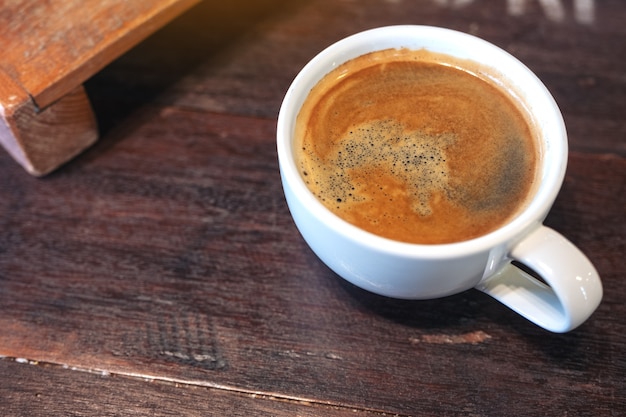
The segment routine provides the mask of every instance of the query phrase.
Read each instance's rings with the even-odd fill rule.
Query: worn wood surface
[[[9,0],[0,4],[0,144],[31,174],[39,176],[49,173],[94,143],[98,137],[98,131],[89,101],[81,85],[86,80],[112,61],[200,0],[147,0],[138,2],[114,0]]]
[[[36,176],[42,176],[52,171],[72,158],[94,143],[98,137],[98,130],[95,116],[91,108],[89,100],[81,84],[46,109],[37,109],[34,104],[30,95],[19,85],[0,70],[0,145],[29,173]]]
[[[0,68],[24,87],[39,108],[44,108],[64,96],[105,66],[152,33],[200,0],[146,0],[139,2],[132,2],[116,0],[8,0],[2,2],[0,9],[0,38],[2,45],[0,52]]]
[[[626,5],[619,1],[366,1],[301,0],[296,2],[236,0],[227,4],[202,3],[86,82],[104,136],[93,148],[45,179],[28,177],[4,153],[0,155],[0,351],[0,409],[3,415],[365,415],[545,415],[620,416],[626,409],[626,320],[625,253],[626,109]],[[300,68],[319,50],[346,35],[371,27],[401,23],[434,24],[474,33],[514,53],[542,78],[562,108],[570,136],[569,167],[564,186],[546,223],[568,237],[591,258],[604,280],[605,299],[590,320],[569,334],[557,335],[542,331],[476,290],[432,301],[398,301],[371,295],[340,280],[311,253],[293,225],[282,195],[274,145],[276,116],[285,90]]]

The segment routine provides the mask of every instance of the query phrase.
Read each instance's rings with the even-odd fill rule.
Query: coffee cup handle
[[[580,325],[593,313],[600,303],[603,293],[602,284],[595,268],[584,254],[566,238],[548,227],[541,225],[510,250],[510,260],[520,262],[534,271],[543,279],[545,283],[509,263],[498,272],[482,281],[476,288],[491,296],[534,323],[552,332],[563,333],[572,330]]]

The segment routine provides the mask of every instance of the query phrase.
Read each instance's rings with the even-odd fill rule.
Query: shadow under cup
[[[568,295],[530,277],[516,278],[519,270],[510,265],[512,258],[536,270],[535,255],[514,256],[516,248],[539,230],[543,234],[547,229],[542,224],[558,193],[565,174],[567,158],[567,136],[562,116],[555,101],[540,80],[522,63],[502,49],[474,36],[446,29],[426,26],[390,26],[362,32],[335,43],[313,58],[296,77],[286,94],[279,113],[277,129],[277,148],[282,182],[287,202],[295,223],[306,242],[322,261],[343,278],[362,288],[381,295],[407,299],[429,299],[453,294],[475,287],[488,293],[537,324],[553,331],[567,331],[583,322],[600,303],[597,295],[582,312],[572,312],[568,301],[571,284],[544,277],[554,287],[567,287]],[[526,206],[509,222],[491,233],[463,242],[430,245],[403,243],[371,234],[352,225],[332,213],[310,192],[299,173],[293,146],[296,117],[310,90],[327,74],[342,63],[370,52],[392,48],[423,49],[478,63],[488,70],[487,76],[519,104],[538,140],[539,161],[535,189]],[[490,293],[492,288],[484,285],[495,277],[511,289],[503,298]],[[592,280],[593,293],[601,295],[599,279]],[[521,300],[512,303],[505,299],[511,293]],[[502,284],[494,280],[491,284],[501,290]],[[597,275],[589,262],[589,267]]]

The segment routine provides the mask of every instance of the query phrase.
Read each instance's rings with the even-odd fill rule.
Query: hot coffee
[[[539,158],[539,150],[523,111],[515,101],[474,64],[424,50],[390,49],[360,56],[338,67],[323,78],[311,91],[301,109],[296,122],[296,156],[302,177],[309,188],[326,207],[345,220],[369,232],[398,241],[425,244],[451,243],[475,238],[501,227],[523,208],[533,189]]]

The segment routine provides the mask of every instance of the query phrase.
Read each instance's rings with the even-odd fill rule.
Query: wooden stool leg
[[[87,95],[82,85],[77,87],[69,93],[44,109],[38,109],[29,94],[11,78],[0,72],[0,142],[13,158],[34,176],[46,175],[68,161],[94,143],[98,137],[97,123]]]

